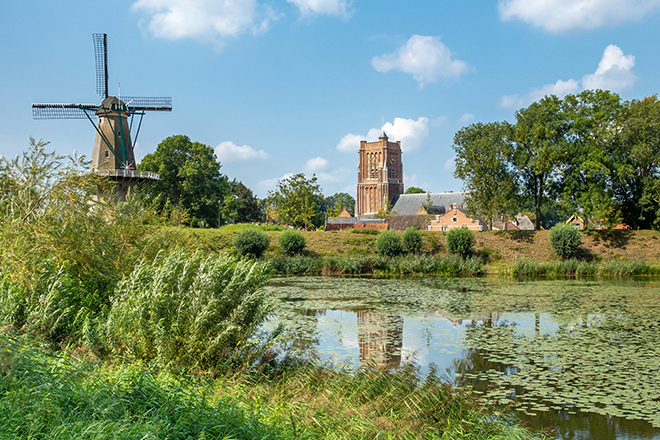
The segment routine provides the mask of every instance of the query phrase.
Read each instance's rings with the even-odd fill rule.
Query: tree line
[[[624,101],[616,93],[600,90],[587,90],[577,94],[567,95],[563,99],[550,95],[515,113],[515,123],[504,122],[474,123],[456,132],[453,145],[456,155],[455,177],[462,179],[467,193],[466,203],[469,214],[482,216],[492,228],[492,220],[510,218],[517,212],[530,210],[537,229],[550,227],[560,219],[576,214],[610,227],[621,222],[635,229],[660,229],[660,102],[655,95],[638,100]]]
[[[296,227],[310,229],[319,227],[325,223],[325,215],[337,217],[344,207],[353,215],[355,200],[350,194],[340,192],[328,197],[324,196],[315,176],[309,178],[301,173],[278,181],[277,188],[269,192],[265,199],[260,199],[244,184],[221,173],[222,166],[216,157],[213,148],[202,143],[192,141],[187,135],[176,135],[164,139],[153,153],[146,155],[138,166],[139,170],[150,171],[160,174],[160,180],[141,189],[142,197],[151,204],[161,216],[171,224],[198,227],[217,227],[227,224],[275,221]]]

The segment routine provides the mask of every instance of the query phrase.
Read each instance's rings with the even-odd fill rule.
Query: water
[[[285,324],[291,349],[341,365],[348,364],[354,367],[368,360],[385,367],[396,368],[404,362],[415,362],[426,372],[432,363],[452,382],[471,389],[487,403],[508,405],[535,428],[555,427],[557,439],[660,439],[660,387],[660,279],[559,280],[519,281],[500,279],[458,279],[435,277],[390,279],[307,277],[276,278],[269,287],[277,297],[277,319]]]

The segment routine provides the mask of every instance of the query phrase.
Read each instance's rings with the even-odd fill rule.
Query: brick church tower
[[[360,141],[357,192],[355,214],[357,218],[365,214],[377,214],[381,209],[385,210],[395,195],[403,193],[403,168],[401,156],[401,142],[389,142],[387,136],[384,131],[376,142]]]

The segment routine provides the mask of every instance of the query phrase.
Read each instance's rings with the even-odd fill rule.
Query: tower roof
[[[381,135],[380,134],[379,139],[388,139],[388,137],[385,131],[383,131]]]

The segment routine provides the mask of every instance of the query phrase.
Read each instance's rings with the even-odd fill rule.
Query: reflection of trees
[[[292,322],[294,323],[288,330],[288,348],[292,349],[294,352],[305,353],[312,351],[319,345],[320,338],[318,326],[318,317],[326,315],[326,310],[304,309],[294,309],[293,312],[300,317]]]
[[[395,368],[400,367],[403,335],[403,318],[397,315],[384,315],[377,313],[358,311],[357,316],[359,350],[360,362],[371,361],[380,367]]]

